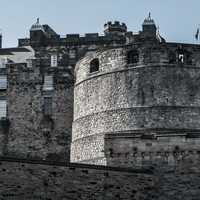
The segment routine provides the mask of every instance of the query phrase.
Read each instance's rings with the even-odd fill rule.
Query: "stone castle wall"
[[[130,133],[107,134],[105,137],[105,152],[106,162],[108,166],[133,167],[135,166],[140,167],[157,165],[158,166],[163,164],[167,167],[175,166],[181,162],[186,162],[188,156],[194,158],[198,157],[200,152],[199,150],[200,140],[199,133],[192,133],[188,131],[183,131],[178,130],[171,132],[169,130],[164,133],[161,130],[159,135],[158,130],[148,130],[145,135],[134,135]]]
[[[62,163],[46,162],[30,160],[29,161],[4,158],[5,159],[0,158],[0,181],[0,198],[5,200],[10,199],[20,200],[23,199],[39,199],[58,200],[62,199],[69,200],[90,200],[105,200],[116,199],[125,200],[129,199],[138,200],[166,200],[170,199],[185,200],[197,200],[200,194],[199,185],[199,155],[186,157],[188,158],[183,161],[180,160],[175,166],[166,168],[161,163],[158,168],[144,169],[127,169],[106,167],[90,165],[70,164]]]
[[[73,83],[70,77],[63,79],[63,75],[67,74],[67,69],[50,69],[52,72],[45,71],[45,73],[41,73],[42,68],[35,63],[33,67],[29,68],[24,64],[11,64],[8,69],[8,88],[7,92],[8,110],[8,117],[10,125],[8,137],[6,146],[7,146],[5,154],[10,156],[24,158],[38,158],[50,160],[62,160],[64,159],[69,160],[69,148],[71,140],[71,127],[73,111]],[[44,77],[47,72],[54,77],[54,87],[53,91],[43,91]],[[44,99],[46,95],[52,97],[52,101],[51,108],[52,112],[51,116],[45,116],[44,111]]]
[[[192,130],[197,131],[200,129],[200,111],[199,107],[200,103],[200,89],[199,85],[200,69],[196,59],[192,63],[188,64],[182,63],[170,63],[169,60],[170,51],[174,51],[174,49],[170,50],[166,47],[159,47],[163,50],[162,54],[158,52],[159,46],[147,54],[149,48],[142,46],[139,49],[139,62],[136,64],[127,64],[127,59],[126,55],[129,50],[125,48],[119,48],[91,54],[87,56],[79,62],[75,69],[76,77],[76,82],[74,96],[74,115],[71,158],[73,162],[81,162],[90,163],[107,164],[105,157],[106,150],[104,138],[105,134],[124,134],[128,131],[135,135],[136,132],[144,133],[149,129],[161,129],[161,132],[167,129],[175,130],[173,132],[179,134],[184,130],[188,131]],[[93,73],[89,73],[90,63],[94,58],[98,58],[100,63],[99,71]],[[121,136],[122,143],[124,142]]]

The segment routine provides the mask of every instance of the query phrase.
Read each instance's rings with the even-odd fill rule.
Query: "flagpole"
[[[200,25],[198,25],[197,30],[195,35],[196,43],[198,44],[199,37],[200,29],[199,30]]]

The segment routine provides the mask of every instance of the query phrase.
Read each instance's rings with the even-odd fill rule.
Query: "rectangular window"
[[[57,67],[58,63],[58,59],[56,54],[52,55],[51,56],[51,67]]]
[[[5,75],[0,75],[0,90],[4,90],[7,89],[7,76]]]
[[[44,81],[43,90],[45,91],[49,91],[54,89],[53,86],[53,76],[51,75],[45,75],[44,77]]]
[[[52,115],[52,97],[44,97],[44,115],[48,116]]]
[[[6,68],[7,61],[7,57],[3,57],[5,58],[0,58],[0,68]]]
[[[27,66],[28,68],[32,68],[32,60],[31,59],[27,59]]]
[[[76,57],[76,50],[70,50],[69,52],[69,56],[71,59],[75,59]]]
[[[6,100],[0,100],[0,120],[2,118],[6,118],[7,114],[7,104]]]

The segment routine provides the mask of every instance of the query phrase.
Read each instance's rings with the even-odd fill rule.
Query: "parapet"
[[[122,35],[127,32],[127,27],[125,23],[121,23],[118,21],[116,21],[113,23],[110,21],[105,24],[104,25],[104,31],[105,35],[111,34],[115,34]]]

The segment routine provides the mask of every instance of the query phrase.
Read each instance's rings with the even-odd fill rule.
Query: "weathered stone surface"
[[[125,200],[129,199],[136,200],[166,200],[170,199],[185,200],[191,200],[198,199],[200,194],[199,185],[200,178],[199,175],[199,155],[195,156],[188,157],[183,161],[179,161],[175,166],[167,167],[161,164],[154,169],[125,169],[104,167],[91,165],[69,164],[65,166],[60,163],[51,163],[53,164],[35,161],[27,161],[7,159],[1,159],[0,166],[0,198],[5,200],[10,199],[20,200],[23,199],[37,199],[62,200],[60,199],[75,200],[109,200],[116,199]]]
[[[8,88],[0,91],[0,98],[7,99],[8,111],[8,117],[0,120],[0,154],[1,158],[0,169],[0,199],[31,199],[104,200],[116,199],[151,200],[165,200],[171,199],[190,200],[199,199],[200,192],[199,188],[200,134],[200,52],[199,45],[168,43],[156,32],[156,26],[150,16],[143,22],[143,30],[137,34],[127,31],[126,25],[118,22],[105,24],[105,35],[87,34],[83,37],[76,34],[72,34],[61,37],[47,25],[40,25],[39,21],[31,27],[30,39],[19,39],[19,46],[32,46],[33,48],[28,58],[32,55],[31,62],[20,63],[16,53],[15,60],[9,61],[8,70],[0,70],[0,74],[8,74]],[[12,54],[12,52],[25,52],[24,48],[1,49],[0,55]],[[70,149],[71,142],[71,161],[80,164],[69,164]],[[129,167],[129,169],[115,168],[107,166]],[[59,163],[54,161],[65,161],[65,163]],[[86,163],[92,165],[83,165],[79,163]],[[16,158],[26,158],[18,161]],[[72,126],[73,119],[73,133],[71,133]],[[11,156],[15,158],[8,158],[4,156]],[[53,82],[49,87],[48,82]]]
[[[199,133],[200,127],[200,88],[199,86],[200,68],[198,64],[197,52],[195,58],[192,63],[170,63],[170,52],[176,52],[175,47],[170,44],[164,45],[152,43],[153,47],[144,44],[136,45],[139,52],[139,61],[135,64],[127,64],[127,55],[131,48],[113,48],[108,50],[91,53],[81,60],[80,60],[75,69],[76,80],[74,92],[74,115],[71,154],[71,160],[74,162],[95,163],[99,164],[104,163],[112,165],[112,162],[107,162],[105,158],[108,150],[111,148],[104,138],[105,134],[116,134],[120,133],[121,147],[126,148],[128,139],[125,132],[130,132],[130,138],[137,134],[151,134],[150,128],[156,133],[160,130],[160,134],[165,134],[166,130],[172,130],[174,134],[178,136],[177,143],[183,139],[179,136],[184,129],[188,135],[191,130]],[[94,58],[99,60],[99,70],[94,73],[90,73],[90,63]],[[185,141],[188,151],[191,147],[190,141]],[[192,47],[184,46],[185,50],[191,51]],[[160,152],[163,151],[158,141],[157,145]],[[171,134],[167,138],[172,141]],[[117,157],[116,160],[114,165],[117,165]],[[113,140],[110,137],[109,141]],[[124,165],[128,164],[125,161]]]
[[[36,65],[30,69],[22,65],[14,65],[16,64],[10,66],[8,76],[9,83],[8,92],[8,113],[10,125],[7,144],[7,150],[6,155],[24,158],[38,158],[50,160],[63,160],[63,158],[69,159],[69,147],[71,140],[71,128],[73,109],[73,82],[67,78],[62,82],[62,76],[59,76],[57,71],[64,74],[68,73],[67,68],[66,70],[60,69],[51,69],[51,74],[54,78],[54,83],[59,77],[59,81],[54,87],[53,91],[43,91],[43,82],[44,74],[40,72],[40,67]],[[45,96],[52,96],[52,116],[45,116],[44,111],[44,100]]]

